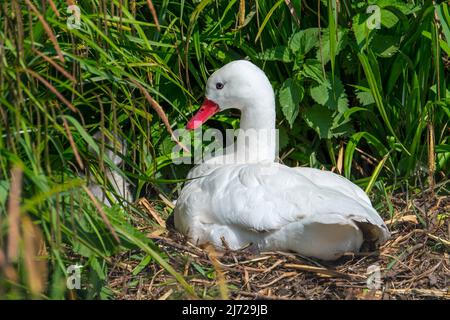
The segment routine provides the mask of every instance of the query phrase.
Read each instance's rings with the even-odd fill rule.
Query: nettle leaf
[[[310,127],[316,131],[321,139],[327,139],[331,138],[331,132],[333,124],[333,112],[327,108],[320,105],[316,105],[311,108],[309,108],[303,113],[303,117],[306,122]]]
[[[360,85],[352,85],[356,90],[356,96],[362,106],[366,106],[371,105],[375,103],[375,100],[372,93],[366,80],[363,80]]]
[[[304,89],[298,81],[288,78],[283,84],[279,91],[278,95],[279,103],[281,107],[283,113],[289,123],[291,128],[294,122],[298,115],[299,111],[299,104],[302,100],[304,95]]]
[[[356,96],[359,101],[362,104],[360,105],[366,106],[371,105],[375,103],[375,101],[371,92],[369,91],[357,91]]]
[[[310,91],[311,97],[319,104],[328,107],[328,109],[339,112],[340,113],[344,113],[348,108],[348,101],[347,96],[345,92],[344,87],[341,81],[338,77],[335,77],[333,84],[333,86],[329,80],[323,82],[317,86],[311,88]],[[331,76],[328,77],[331,78]]]
[[[319,43],[319,32],[320,32],[318,28],[310,28],[296,33],[290,38],[289,43],[289,48],[293,51],[291,52],[297,53],[301,55],[305,55]]]
[[[330,139],[334,137],[337,137],[350,134],[353,130],[353,129],[348,119],[346,119],[338,113],[334,112],[330,110],[324,106],[316,105],[311,108],[309,108],[303,112],[303,117],[305,121],[310,127],[316,131],[321,139]]]
[[[260,53],[257,54],[257,58],[266,61],[277,61],[288,62],[292,62],[293,60],[292,54],[289,48],[285,46],[277,46],[277,47],[265,50],[264,52]]]
[[[397,0],[377,0],[375,4],[381,8],[389,7],[393,7],[403,13],[401,14],[407,15],[415,12],[420,10],[422,5],[418,4],[410,3],[405,3],[405,1]]]
[[[308,59],[303,63],[303,67],[302,74],[303,76],[314,80],[318,83],[321,83],[325,81],[322,65],[320,61],[313,59]]]

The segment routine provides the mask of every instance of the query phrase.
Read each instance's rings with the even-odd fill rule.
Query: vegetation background
[[[135,276],[152,263],[160,265],[184,288],[186,295],[213,296],[218,292],[199,293],[152,240],[139,226],[157,226],[148,208],[167,219],[171,212],[170,201],[174,200],[190,166],[172,164],[172,131],[184,126],[201,101],[206,80],[211,72],[232,60],[247,58],[262,68],[271,80],[277,96],[277,126],[280,131],[280,159],[289,166],[309,166],[338,172],[366,189],[383,218],[388,219],[396,214],[391,200],[397,193],[420,194],[425,190],[446,195],[450,168],[450,95],[449,91],[450,45],[450,9],[447,2],[434,1],[334,0],[305,1],[211,0],[95,0],[91,1],[33,0],[11,0],[0,3],[0,299],[114,298],[116,293],[108,284],[108,272],[115,264],[113,256],[124,253],[138,264],[130,270]],[[125,199],[114,200],[115,190],[105,177],[108,168],[119,171],[132,186],[134,199],[147,198],[145,205],[127,204]],[[123,163],[119,166],[104,156],[108,146],[92,137],[99,130],[109,137],[114,135],[126,142],[128,149],[121,156]],[[89,284],[81,290],[68,290],[66,286],[67,266],[81,264],[83,282]],[[216,116],[208,125],[222,130],[239,127],[238,114],[226,113]],[[102,207],[86,187],[90,180],[99,183],[115,204],[111,207]],[[80,28],[69,27],[78,20],[70,4],[80,8]],[[428,218],[416,213],[420,228],[428,228]],[[434,248],[441,254],[448,251],[448,244]],[[448,211],[438,218],[448,223]],[[376,27],[378,11],[381,25]],[[206,277],[215,277],[213,270]]]

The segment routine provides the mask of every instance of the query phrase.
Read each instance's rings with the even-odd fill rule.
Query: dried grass
[[[217,298],[223,290],[223,281],[226,282],[228,294],[231,299],[363,299],[450,299],[449,281],[450,269],[448,242],[450,238],[448,230],[449,226],[450,197],[432,197],[426,193],[412,200],[406,201],[406,195],[400,195],[391,200],[395,207],[396,219],[390,223],[392,238],[376,252],[362,252],[356,255],[350,254],[333,263],[319,261],[291,253],[277,252],[264,252],[257,255],[249,250],[218,252],[212,261],[207,249],[199,248],[188,242],[178,233],[169,227],[163,236],[152,236],[155,242],[167,256],[171,265],[185,276],[186,280],[195,287],[200,296],[207,298]],[[187,297],[183,290],[169,274],[156,264],[151,264],[136,276],[120,268],[113,268],[110,273],[109,284],[118,299],[182,299]],[[381,286],[377,289],[369,289],[367,282],[371,266],[379,266],[381,274]],[[425,205],[428,207],[426,217],[420,217],[427,221],[436,221],[428,225],[428,229],[423,229],[411,216]],[[129,255],[115,256],[115,261],[128,264],[135,268],[139,261],[129,260]],[[141,230],[151,235],[153,227],[143,224]],[[221,272],[217,272],[215,263],[219,264]],[[436,220],[439,215],[448,218]],[[130,285],[138,280],[138,286]]]

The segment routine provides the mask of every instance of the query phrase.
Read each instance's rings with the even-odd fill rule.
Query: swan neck
[[[236,151],[239,162],[251,163],[264,162],[274,162],[276,157],[276,152],[278,136],[275,127],[275,108],[274,99],[269,99],[266,105],[262,104],[245,107],[241,113],[240,128],[237,137],[237,151]]]

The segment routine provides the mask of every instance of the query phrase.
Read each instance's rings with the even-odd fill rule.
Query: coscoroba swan
[[[380,245],[390,237],[388,229],[362,189],[343,177],[334,173],[311,168],[292,168],[275,162],[275,142],[257,137],[249,143],[240,137],[246,130],[271,131],[275,130],[275,100],[272,86],[263,71],[249,61],[240,60],[229,63],[211,75],[207,83],[205,100],[201,108],[188,123],[187,129],[195,129],[217,112],[234,107],[241,111],[240,131],[237,137],[237,147],[233,154],[213,158],[195,167],[188,175],[189,181],[185,184],[177,201],[174,213],[175,227],[196,244],[210,243],[217,247],[228,247],[235,250],[251,244],[259,250],[272,250],[293,251],[303,255],[326,260],[335,260],[347,252],[358,252],[364,240]],[[227,161],[230,157],[234,159],[233,164]]]

